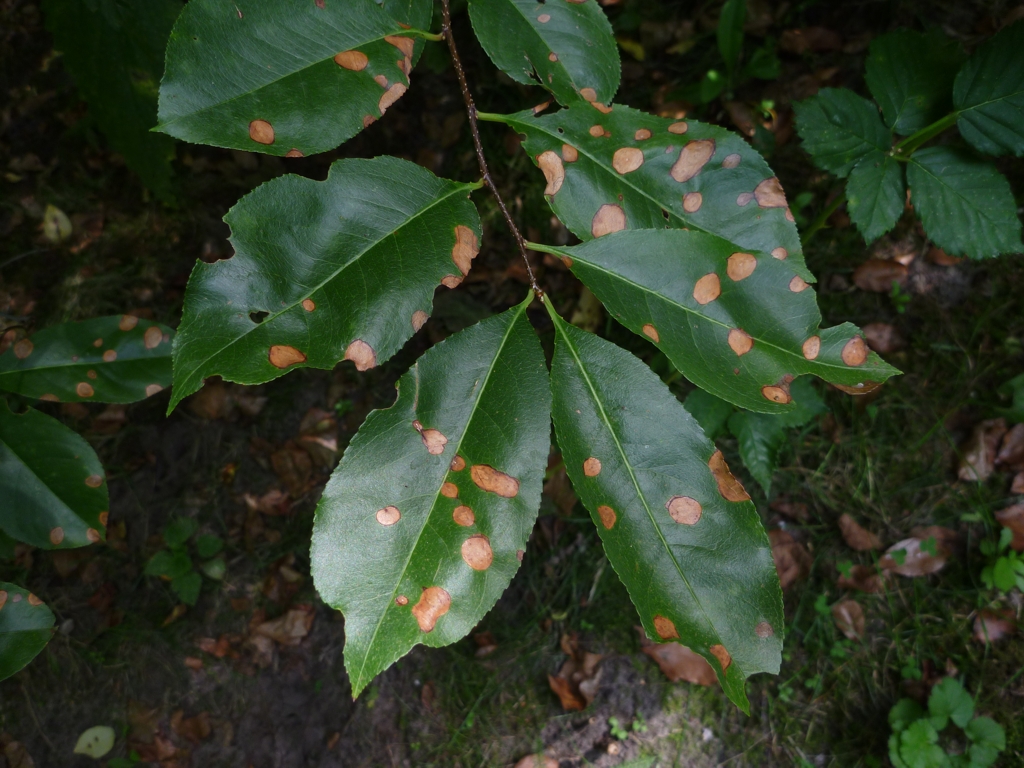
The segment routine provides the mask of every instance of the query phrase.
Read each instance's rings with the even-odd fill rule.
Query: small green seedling
[[[980,546],[981,552],[989,558],[989,564],[983,568],[981,577],[986,587],[990,589],[995,588],[1007,593],[1015,587],[1024,592],[1024,557],[1019,553],[1009,548],[1013,537],[1013,532],[1008,528],[1002,528],[998,542],[994,542],[990,540],[983,541]]]
[[[202,534],[196,537],[192,545],[195,555],[201,561],[197,572],[189,548],[189,543],[199,526],[192,518],[180,518],[169,523],[164,530],[163,536],[166,548],[157,552],[146,565],[145,574],[152,576],[157,576],[170,582],[171,589],[186,605],[196,605],[202,586],[200,571],[209,578],[219,581],[223,579],[226,569],[225,560],[217,556],[223,548],[223,541],[220,537],[209,534]]]

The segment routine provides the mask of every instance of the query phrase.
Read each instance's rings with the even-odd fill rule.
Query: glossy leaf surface
[[[845,178],[858,162],[874,151],[888,152],[892,143],[892,135],[882,122],[875,105],[847,89],[824,88],[808,100],[794,104],[797,121],[796,126],[805,150],[810,154],[818,167]]]
[[[29,663],[45,646],[52,635],[55,618],[51,610],[35,596],[22,588],[10,583],[0,582],[0,681],[10,677]]]
[[[168,137],[149,131],[157,123],[157,92],[163,70],[164,52],[174,21],[185,6],[177,0],[47,0],[43,3],[47,26],[54,38],[54,47],[61,52],[64,64],[74,79],[80,94],[89,106],[89,113],[128,165],[157,196],[167,201],[172,195],[172,172],[170,162],[174,155],[174,142]]]
[[[954,79],[965,58],[958,42],[948,39],[937,27],[928,31],[898,30],[877,37],[871,43],[866,64],[865,79],[872,94],[882,111],[886,125],[900,135],[909,135],[940,119],[952,110],[952,94]]]
[[[618,51],[610,23],[596,0],[579,0],[538,3],[533,0],[469,0],[469,14],[477,38],[495,65],[519,83],[534,85],[539,84],[551,92],[560,103],[567,104],[580,100],[604,104],[611,101],[619,87],[620,65]]]
[[[418,165],[387,156],[370,160],[342,160],[334,163],[324,183],[289,175],[268,182],[240,200],[224,219],[232,228],[233,258],[211,264],[197,263],[187,289],[182,321],[174,350],[174,389],[170,407],[200,387],[204,378],[217,374],[228,380],[248,384],[267,382],[300,365],[329,369],[342,359],[352,360],[361,371],[387,360],[428,318],[437,284],[458,285],[477,253],[480,230],[479,216],[467,196],[475,186],[440,179]]]
[[[14,414],[0,397],[0,493],[4,513],[0,518],[0,527],[13,538],[44,549],[66,549],[84,546],[103,540],[108,506],[108,494],[103,469],[97,456],[85,440],[56,420],[32,409],[23,414]]]
[[[180,16],[171,33],[159,101],[159,130],[189,142],[281,155],[307,155],[333,149],[381,116],[408,88],[414,40],[373,0],[349,0],[320,3],[303,0],[264,2],[257,0],[192,0]]]
[[[959,113],[957,125],[963,137],[979,150],[994,155],[1007,154],[1024,155],[1024,56],[1020,55],[1024,47],[1024,22],[1018,21],[978,47],[956,78],[953,97],[955,106]]]
[[[846,189],[848,203],[847,207],[850,217],[864,238],[869,243],[891,230],[904,210],[906,198],[906,188],[902,164],[885,152],[873,150],[859,162],[850,173]]]
[[[780,184],[759,154],[741,137],[722,128],[693,121],[672,121],[619,105],[606,115],[588,104],[579,104],[550,115],[535,116],[529,111],[499,118],[527,137],[522,147],[544,171],[549,183],[545,193],[556,216],[583,241],[622,229],[688,228],[713,233],[734,242],[738,247],[782,254],[807,282],[814,281],[803,262],[800,240]]]
[[[173,329],[129,315],[119,315],[51,326],[15,343],[0,358],[0,389],[43,400],[66,402],[93,402],[126,403],[139,401],[156,393],[171,385],[171,356]]]
[[[731,701],[749,712],[744,682],[751,673],[779,671],[783,626],[781,591],[764,529],[750,499],[696,422],[645,364],[619,347],[565,323],[551,313],[557,330],[552,368],[553,417],[558,440],[574,490],[593,517],[610,561],[629,592],[648,636],[661,641],[679,641],[709,660]]]
[[[993,257],[1005,253],[1015,253],[1021,251],[1021,224],[1016,212],[1016,204],[1007,179],[992,165],[964,151],[938,145],[917,151],[908,162],[907,178],[911,191],[911,200],[930,238],[948,253],[979,258]]]
[[[398,383],[398,401],[389,409],[372,411],[351,443],[326,488],[317,509],[311,553],[313,577],[322,599],[345,614],[345,661],[355,696],[377,675],[419,643],[437,648],[460,639],[484,616],[514,576],[536,518],[549,444],[550,393],[542,349],[525,313],[528,301],[456,334],[429,350]]]
[[[871,352],[855,327],[849,324],[822,329],[815,294],[788,263],[763,252],[742,252],[732,243],[703,232],[676,230],[621,231],[578,246],[549,249],[571,260],[571,271],[594,292],[617,321],[656,344],[685,377],[705,390],[740,407],[767,413],[783,413],[798,408],[789,386],[795,377],[808,373],[851,388],[868,381],[882,382],[898,372]]]
[[[430,27],[433,14],[433,0],[383,0],[383,8],[390,17],[401,23],[413,29],[427,31]],[[413,67],[417,64],[427,42],[423,38],[415,39],[412,60]]]

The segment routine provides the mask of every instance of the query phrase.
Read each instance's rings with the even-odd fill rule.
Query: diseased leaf
[[[373,0],[316,3],[303,0],[264,2],[257,0],[191,0],[174,25],[167,48],[166,69],[160,89],[158,130],[189,142],[288,156],[302,156],[333,149],[380,117],[408,89],[414,39]]]
[[[808,100],[794,104],[797,121],[796,127],[805,148],[818,167],[845,178],[856,165],[874,151],[888,152],[892,144],[892,135],[882,122],[874,104],[847,89],[824,88]]]
[[[185,5],[177,0],[44,0],[47,27],[54,37],[54,47],[61,52],[64,63],[89,107],[89,112],[109,140],[112,147],[124,157],[126,163],[159,198],[166,200],[172,198],[172,173],[170,162],[174,155],[174,142],[168,137],[150,132],[157,119],[157,92],[163,70],[164,52],[173,23]]]
[[[596,0],[580,0],[539,3],[534,0],[469,0],[469,13],[474,30],[482,46],[496,66],[518,82],[533,85],[539,84],[551,92],[562,105],[581,100],[601,104],[609,103],[618,89],[620,77],[620,59],[610,23]]]
[[[870,243],[893,228],[904,210],[906,198],[906,189],[902,164],[886,152],[872,151],[859,162],[850,173],[846,189],[849,215],[866,242]]]
[[[566,468],[580,499],[592,515],[611,563],[628,590],[648,635],[661,641],[678,640],[711,662],[729,698],[746,712],[749,707],[744,689],[745,677],[761,671],[777,672],[780,665],[783,627],[781,594],[767,538],[747,493],[694,420],[657,377],[638,359],[611,343],[568,325],[551,311],[556,333],[552,366],[553,420]]]
[[[387,14],[400,23],[414,29],[425,31],[429,30],[433,14],[433,0],[383,0],[383,8]],[[427,42],[422,39],[415,39],[411,64],[416,66]]]
[[[24,667],[42,650],[52,636],[55,617],[51,610],[34,595],[20,587],[6,582],[0,582],[0,681],[8,678]]]
[[[959,113],[957,123],[962,136],[980,151],[994,155],[1009,153],[1019,156],[1024,155],[1024,58],[1020,55],[1024,45],[1024,22],[1018,21],[978,47],[956,78],[953,93],[954,104]]]
[[[885,123],[898,134],[907,136],[942,118],[952,110],[953,83],[958,70],[966,58],[959,44],[945,36],[939,28],[932,28],[925,32],[902,29],[890,32],[874,39],[871,43],[866,64],[865,79],[873,96],[881,108]]]
[[[46,549],[70,549],[101,541],[104,537],[108,506],[108,493],[103,469],[97,456],[85,440],[56,420],[30,408],[24,415],[11,412],[5,400],[0,397],[0,491],[4,512],[0,517],[0,526],[7,534],[30,545]]]
[[[175,385],[170,408],[199,388],[206,377],[216,374],[244,385],[269,381],[300,365],[329,369],[342,359],[352,360],[359,370],[367,370],[388,359],[422,326],[431,310],[434,290],[440,282],[452,288],[461,282],[478,250],[480,219],[467,194],[477,186],[440,179],[417,165],[390,156],[369,160],[342,160],[333,164],[325,183],[290,175],[266,183],[240,200],[224,219],[231,227],[235,256],[213,264],[197,263],[190,279],[174,354]]]
[[[788,262],[762,252],[743,252],[730,242],[702,232],[677,230],[620,231],[574,247],[553,248],[534,246],[568,258],[573,272],[593,291],[620,323],[653,341],[689,381],[738,406],[763,413],[782,413],[796,409],[790,384],[800,375],[811,374],[846,387],[885,380],[898,372],[871,352],[855,327],[848,324],[822,330],[815,295]]]
[[[523,147],[545,173],[548,183],[545,193],[556,216],[583,241],[623,229],[687,228],[713,233],[736,243],[739,249],[768,251],[787,261],[807,283],[815,281],[804,264],[800,241],[782,187],[760,155],[739,136],[722,128],[693,121],[669,120],[616,104],[608,115],[586,104],[577,104],[553,114],[537,116],[528,111],[506,116],[486,115],[526,135]]]
[[[120,315],[51,326],[15,343],[0,358],[0,389],[18,393],[24,396],[49,401],[127,403],[145,399],[171,385],[171,341],[174,331],[165,326],[130,315]]]
[[[350,444],[326,488],[317,509],[312,542],[312,572],[321,598],[345,614],[345,662],[355,694],[416,644],[438,647],[453,643],[476,625],[510,583],[536,519],[549,444],[549,390],[542,349],[524,313],[531,297],[521,305],[460,332],[429,350],[399,382],[398,400],[390,409],[373,411]]]
[[[916,151],[908,162],[907,178],[911,191],[911,200],[930,238],[949,254],[985,258],[1021,251],[1021,224],[1016,212],[1016,205],[1008,180],[990,163],[979,160],[966,152],[945,146],[935,146]]]

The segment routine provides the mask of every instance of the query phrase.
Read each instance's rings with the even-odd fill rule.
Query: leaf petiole
[[[959,112],[955,111],[916,132],[899,143],[889,152],[893,158],[900,161],[907,161],[912,153],[925,143],[939,135],[955,124],[959,116]]]

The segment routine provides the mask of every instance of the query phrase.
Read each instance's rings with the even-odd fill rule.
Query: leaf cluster
[[[195,537],[190,550],[189,544],[198,529],[198,524],[191,518],[179,518],[169,523],[162,532],[166,547],[155,553],[145,567],[145,574],[159,577],[169,582],[170,587],[183,603],[191,606],[196,604],[202,587],[202,578],[199,571],[214,580],[222,580],[226,570],[225,559],[217,556],[223,548],[224,542],[220,537],[210,534],[201,534]],[[190,551],[202,561],[197,571]]]

